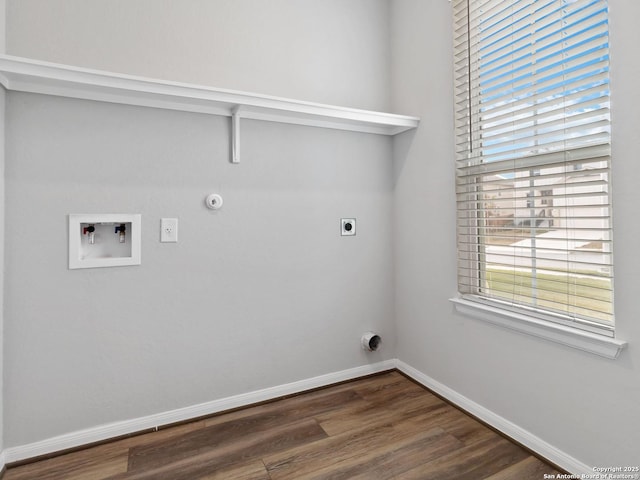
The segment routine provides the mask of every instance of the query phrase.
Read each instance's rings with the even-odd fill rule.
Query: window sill
[[[597,334],[579,330],[510,311],[460,298],[453,298],[449,300],[454,304],[456,311],[464,315],[468,316],[523,333],[548,340],[610,359],[616,359],[621,351],[627,346],[627,342]]]

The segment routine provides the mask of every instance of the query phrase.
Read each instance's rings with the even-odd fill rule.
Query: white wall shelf
[[[239,162],[239,118],[254,119],[385,135],[394,135],[417,127],[420,119],[416,117],[327,105],[270,96],[134,76],[76,67],[5,55],[0,55],[0,83],[8,90],[148,107],[168,109],[233,117],[233,162]]]

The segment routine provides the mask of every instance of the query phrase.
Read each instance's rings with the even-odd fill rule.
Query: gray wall
[[[640,349],[640,328],[637,299],[640,258],[637,251],[640,226],[635,220],[640,194],[638,187],[640,138],[635,130],[640,122],[640,95],[637,88],[640,60],[633,47],[640,44],[640,36],[636,20],[640,14],[638,2],[611,2],[611,54],[613,169],[613,197],[615,212],[615,304],[617,333],[631,344],[615,362],[454,314],[448,299],[456,295],[455,211],[453,147],[451,5],[447,1],[395,0],[392,4],[392,67],[393,103],[395,110],[423,117],[414,139],[407,133],[396,142],[395,229],[396,306],[399,358],[417,369],[589,465],[637,465],[640,440]]]
[[[7,95],[6,225],[6,256],[5,447],[17,446],[113,421],[126,420],[329,373],[395,357],[392,238],[392,142],[388,137],[253,121],[242,123],[242,164],[229,164],[229,118],[22,94]],[[253,73],[221,56],[210,74],[194,72],[217,85],[335,103],[382,106],[388,102],[388,81],[377,77],[366,83],[363,73],[374,67],[387,72],[388,29],[378,28],[388,12],[386,1],[281,2],[280,16],[267,9],[266,2],[178,2],[187,17],[174,19],[174,2],[130,2],[132,22],[155,16],[166,7],[169,14],[146,28],[190,21],[211,3],[247,22],[240,29],[211,14],[214,54],[225,53],[219,43],[236,48],[239,59],[273,59],[275,64]],[[113,59],[124,57],[119,68],[107,63],[92,66],[122,71],[132,66],[118,38],[108,49],[98,25],[113,25],[122,19],[123,2],[9,1],[9,53],[82,64],[81,56],[100,62],[113,47]],[[67,267],[67,214],[90,213],[141,213],[143,219],[142,266],[68,271]],[[167,56],[151,43],[134,56],[150,76],[167,62],[167,76],[181,72],[178,53]],[[63,39],[75,45],[75,58],[48,57],[51,36],[42,32],[74,32],[76,18],[86,19],[88,33]],[[166,30],[167,42],[187,54],[181,35],[206,35],[205,25],[194,20],[193,26]],[[359,346],[360,335],[371,328],[380,331],[386,340],[384,350],[368,356]],[[159,244],[160,217],[180,218],[179,244]],[[339,237],[340,217],[357,217],[357,237]],[[226,204],[218,213],[207,210],[202,202],[210,192],[222,193]],[[288,37],[287,54],[274,59],[274,41],[296,25],[297,31]],[[256,24],[260,15],[270,21],[260,25],[263,39],[247,26]],[[38,31],[42,35],[25,51],[21,42]],[[81,7],[87,2],[101,12],[95,18]],[[189,57],[194,68],[207,63],[205,58]],[[36,15],[43,24],[24,22],[25,15]],[[120,5],[112,16],[99,7]],[[350,45],[363,41],[368,48],[355,51]],[[66,25],[60,16],[74,16]],[[229,85],[216,82],[218,73]],[[55,52],[68,51],[58,43]]]
[[[8,50],[11,54],[61,63],[174,80],[340,105],[379,110],[388,109],[389,85],[388,0],[136,0],[8,0]]]
[[[6,223],[6,263],[6,445],[15,446],[108,422],[139,417],[320,375],[394,357],[393,307],[391,142],[387,137],[249,121],[243,124],[243,164],[229,164],[229,126],[226,118],[11,93],[7,105]],[[142,266],[131,267],[67,270],[67,213],[141,213],[143,219]],[[368,356],[359,346],[360,335],[371,328],[380,331],[388,341],[383,353]],[[160,217],[179,217],[179,244],[159,244]],[[357,217],[357,237],[340,237],[340,217]],[[218,191],[225,200],[223,209],[214,213],[204,207],[204,197]]]

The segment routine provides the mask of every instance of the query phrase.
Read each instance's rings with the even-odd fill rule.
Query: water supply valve
[[[88,243],[92,245],[95,244],[95,226],[93,225],[87,225],[89,226],[83,228],[83,234],[88,234]]]
[[[121,225],[115,227],[115,233],[119,235],[119,243],[125,243],[126,228],[126,224],[119,224]]]

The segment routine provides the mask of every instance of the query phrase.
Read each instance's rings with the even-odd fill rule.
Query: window
[[[612,238],[609,173],[610,151],[608,7],[607,0],[453,0],[458,234],[458,290],[464,298],[613,337],[613,291]]]

